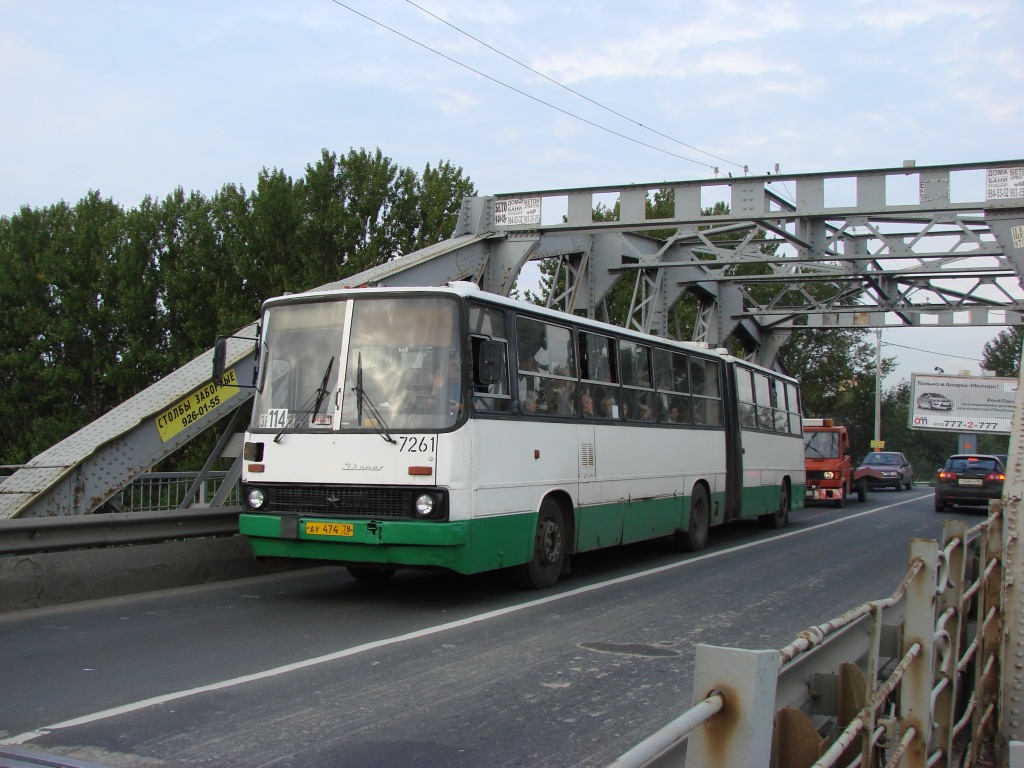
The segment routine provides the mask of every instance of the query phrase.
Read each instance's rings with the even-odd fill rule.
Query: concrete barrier
[[[182,540],[150,544],[0,557],[0,613],[9,612],[92,599],[110,597],[261,575],[307,567],[316,563],[281,561],[255,561],[242,536]]]

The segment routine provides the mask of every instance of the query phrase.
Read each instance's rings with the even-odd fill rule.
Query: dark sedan
[[[938,473],[935,489],[935,510],[939,512],[947,510],[954,505],[987,505],[989,500],[1001,498],[1005,476],[1004,466],[996,456],[990,455],[965,454],[951,456]]]
[[[904,488],[911,489],[913,481],[913,467],[902,452],[884,451],[868,453],[861,463],[860,468],[868,485],[873,488],[881,488],[888,487],[898,491]]]

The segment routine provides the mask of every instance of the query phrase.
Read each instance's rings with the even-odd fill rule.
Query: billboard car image
[[[925,392],[917,397],[917,407],[922,409],[933,410],[951,410],[953,406],[952,401],[947,397],[941,394],[933,392]]]

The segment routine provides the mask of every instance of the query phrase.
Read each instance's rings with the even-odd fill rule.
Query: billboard
[[[952,375],[912,374],[910,391],[909,426],[914,429],[960,432],[1006,434],[1010,432],[1018,380],[1014,378],[987,377]]]

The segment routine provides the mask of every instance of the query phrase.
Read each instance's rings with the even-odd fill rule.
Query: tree
[[[307,166],[305,176],[295,181],[281,169],[262,169],[252,192],[228,183],[211,198],[179,188],[158,201],[147,196],[138,207],[127,211],[93,191],[73,206],[63,202],[43,209],[24,208],[12,217],[0,217],[0,298],[6,311],[0,332],[0,463],[18,464],[60,440],[209,347],[217,333],[233,331],[257,318],[263,300],[288,291],[303,291],[379,265],[403,253],[431,245],[452,235],[463,198],[476,192],[460,168],[443,161],[421,174],[398,166],[379,151],[351,150],[342,157],[323,149],[319,163]]]
[[[51,209],[33,209],[25,207],[12,217],[0,217],[0,302],[4,308],[4,320],[0,325],[0,404],[0,464],[18,464],[38,449],[33,426],[41,414],[49,415],[58,393],[50,387],[47,352],[50,318],[50,300],[46,282],[42,277],[38,256],[48,247],[51,234],[50,218],[55,212]]]
[[[855,453],[862,454],[867,452],[874,434],[874,406],[876,382],[874,345],[866,340],[863,332],[846,329],[801,329],[797,328],[780,351],[780,361],[785,369],[801,381],[803,415],[813,418],[831,418],[848,428]],[[894,367],[894,360],[888,359],[882,362],[883,376]]]
[[[465,176],[462,167],[456,167],[447,161],[439,161],[434,168],[428,163],[420,177],[417,187],[417,206],[419,213],[419,224],[413,249],[421,249],[451,237],[456,227],[463,200],[468,197],[477,196],[477,190],[471,180]]]
[[[1024,326],[1013,326],[1001,332],[993,339],[986,343],[983,349],[982,368],[993,372],[998,376],[1019,377],[1022,345],[1024,341]]]

